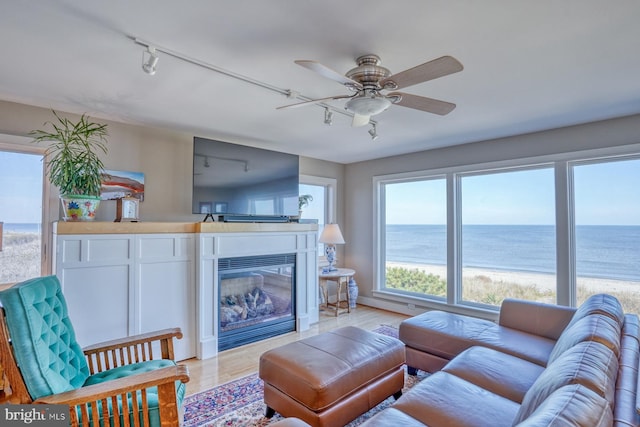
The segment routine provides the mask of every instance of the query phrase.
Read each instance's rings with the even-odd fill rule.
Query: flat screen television
[[[224,220],[249,221],[253,222],[285,220],[298,214],[299,156],[291,154],[197,137],[194,137],[193,160],[192,213],[210,215]]]

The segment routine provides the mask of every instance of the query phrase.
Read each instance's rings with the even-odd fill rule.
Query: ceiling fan
[[[357,66],[342,75],[316,61],[308,60],[296,60],[295,63],[343,85],[355,93],[351,95],[339,95],[278,107],[278,109],[293,108],[333,100],[348,99],[344,108],[353,114],[352,126],[363,126],[369,123],[371,117],[384,111],[393,104],[402,106],[440,115],[445,115],[451,112],[456,106],[455,104],[435,99],[399,92],[383,93],[383,91],[394,91],[461,71],[464,67],[459,61],[450,56],[444,56],[406,70],[392,75],[388,69],[380,66],[380,58],[376,55],[371,54],[362,56],[356,59]]]

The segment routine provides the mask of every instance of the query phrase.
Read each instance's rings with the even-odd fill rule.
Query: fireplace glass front
[[[245,257],[225,258],[218,261],[219,296],[218,327],[219,334],[218,351],[225,350],[285,333],[295,331],[295,254],[282,254]]]

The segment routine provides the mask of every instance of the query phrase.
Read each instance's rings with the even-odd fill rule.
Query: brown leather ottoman
[[[266,417],[271,417],[276,411],[286,417],[297,417],[314,426],[343,426],[392,395],[398,398],[404,385],[404,370],[405,354],[403,342],[394,338],[348,326],[282,346],[263,353],[260,358],[259,375],[264,382],[264,400],[267,407]]]

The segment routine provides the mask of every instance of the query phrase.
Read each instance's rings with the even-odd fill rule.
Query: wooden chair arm
[[[188,368],[184,365],[175,365],[151,371],[111,380],[101,383],[87,386],[61,393],[43,397],[36,400],[32,403],[61,404],[65,404],[70,406],[74,406],[128,393],[145,389],[167,383],[175,384],[175,381],[188,382],[189,378]]]
[[[122,418],[123,426],[129,426],[131,418],[126,414],[132,413],[135,425],[139,425],[136,421],[142,416],[145,425],[149,425],[149,413],[147,389],[151,387],[157,387],[158,397],[158,406],[162,426],[179,426],[182,418],[177,402],[175,384],[176,380],[185,383],[189,381],[189,376],[187,367],[183,365],[176,365],[84,387],[66,392],[40,398],[33,402],[39,404],[61,404],[68,405],[70,410],[70,424],[75,427],[80,425],[78,415],[81,415],[82,425],[89,425],[90,419],[94,426],[99,425],[99,420],[103,420],[104,425],[110,425],[109,417]],[[120,396],[121,408],[120,410],[117,400]]]
[[[154,359],[154,347],[159,347],[160,353],[160,358],[165,359],[174,360],[173,338],[181,339],[183,335],[180,328],[170,328],[153,332],[136,335],[95,344],[85,347],[83,351],[86,357],[91,374],[93,374],[116,367],[145,361]]]

